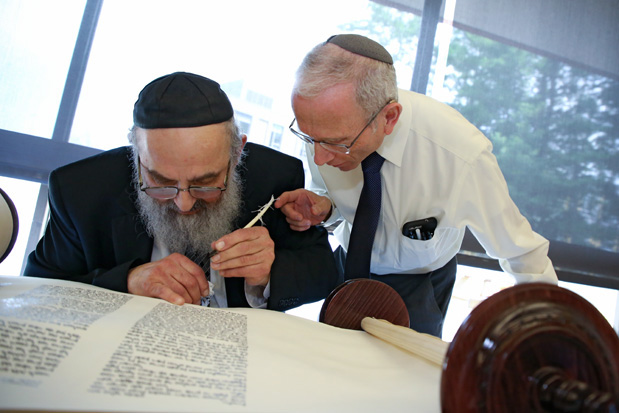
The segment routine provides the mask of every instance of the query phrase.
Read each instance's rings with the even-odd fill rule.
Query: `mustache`
[[[187,212],[198,212],[202,211],[207,210],[216,206],[222,202],[223,194],[222,197],[209,205],[203,200],[197,198],[192,208]],[[173,199],[161,201],[161,206],[166,212],[171,213],[180,214],[181,211],[176,204]]]
[[[243,204],[242,197],[242,183],[239,175],[236,171],[229,177],[228,188],[216,201],[208,202],[196,198],[191,210],[196,213],[187,215],[181,214],[173,199],[164,201],[154,199],[138,189],[136,205],[138,209],[140,218],[144,224],[148,235],[158,240],[160,244],[165,246],[170,253],[177,252],[190,257],[195,256],[201,259],[211,252],[210,246],[212,242],[233,231]]]

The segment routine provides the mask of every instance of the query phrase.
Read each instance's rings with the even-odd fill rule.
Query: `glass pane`
[[[458,265],[456,279],[444,324],[442,339],[446,341],[452,341],[455,334],[472,310],[481,302],[490,296],[497,292],[514,285],[514,279],[506,273],[461,265]]]
[[[269,146],[275,149],[279,149],[281,146],[281,142],[283,134],[284,129],[283,126],[274,124],[272,127],[270,135],[270,141]]]
[[[85,5],[85,0],[64,1],[61,7],[57,2],[45,0],[2,0],[0,4],[0,80],[0,128],[51,139],[62,94]]]
[[[458,266],[456,281],[444,324],[442,339],[446,341],[451,341],[463,322],[477,305],[490,296],[504,289],[514,285],[514,279],[506,273],[461,265]],[[567,289],[579,295],[597,308],[600,313],[606,318],[610,325],[616,328],[619,322],[617,311],[619,307],[619,291],[610,289],[564,282],[559,282],[559,286]]]
[[[389,51],[393,58],[397,76],[398,87],[410,91],[421,26],[421,17],[412,13],[371,2],[368,6],[368,16],[360,20],[356,20],[341,26],[342,32],[351,33],[358,33],[374,39],[382,45]]]
[[[239,120],[250,141],[267,145],[273,142],[281,151],[301,157],[303,143],[285,130],[281,139],[276,136],[281,125],[288,125],[293,117],[290,105],[290,96],[295,72],[303,57],[311,48],[333,34],[351,30],[368,35],[368,22],[377,16],[381,18],[377,23],[382,27],[389,23],[378,12],[392,9],[363,0],[290,2],[284,0],[213,2],[183,0],[173,3],[147,0],[139,1],[106,0],[103,6],[72,131],[71,142],[104,149],[127,145],[127,132],[132,124],[133,105],[139,92],[145,84],[159,76],[176,71],[191,71],[210,77],[220,83],[231,99]],[[409,85],[412,69],[405,67],[403,77]],[[395,42],[397,51],[405,56],[409,49],[399,48]],[[381,41],[388,45],[395,44],[382,35]]]
[[[493,142],[495,154],[505,176],[512,198],[537,232],[550,239],[619,253],[619,161],[619,81],[580,69],[558,61],[454,28],[446,69],[447,73],[441,96],[475,125]]]
[[[0,188],[8,194],[14,204],[17,211],[19,224],[17,241],[8,256],[0,264],[0,275],[20,276],[20,275],[32,223],[38,195],[41,184],[3,177],[0,177]]]
[[[461,325],[475,307],[485,299],[498,292],[515,284],[513,278],[506,273],[460,265],[458,265],[456,281],[444,324],[442,340],[451,342]],[[610,289],[563,282],[558,285],[579,295],[594,305],[614,328],[618,325],[619,291]],[[304,305],[285,312],[300,317],[316,321],[318,320],[324,300]]]

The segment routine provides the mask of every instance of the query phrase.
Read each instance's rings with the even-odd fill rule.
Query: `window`
[[[268,145],[269,141],[268,140],[267,131],[268,125],[268,121],[264,119],[256,119],[253,123],[250,132],[249,136],[251,137],[251,140],[259,144]]]
[[[0,76],[0,128],[49,139],[53,133],[65,82],[84,9],[85,1],[74,1],[60,8],[55,2],[7,0],[0,2],[0,48],[0,65],[2,76]],[[58,24],[59,19],[63,24]]]
[[[252,117],[244,113],[236,112],[235,113],[235,117],[241,133],[245,134],[249,134],[250,132],[251,125],[252,121]]]
[[[269,146],[275,149],[279,149],[281,147],[281,143],[283,134],[283,127],[280,125],[273,125],[271,129],[270,141]]]
[[[281,0],[206,2],[199,0],[157,1],[149,0],[74,0],[59,8],[55,2],[6,0],[0,3],[0,144],[0,183],[18,205],[21,226],[14,268],[0,267],[2,274],[20,274],[23,255],[33,248],[45,219],[46,181],[51,168],[127,143],[134,101],[143,86],[156,77],[175,71],[193,71],[215,79],[230,96],[242,131],[254,142],[268,144],[304,161],[304,146],[283,127],[293,118],[289,98],[296,68],[308,50],[334,33],[353,32],[368,35],[385,45],[394,57],[400,87],[427,93],[456,107],[491,139],[514,200],[536,230],[551,240],[551,256],[563,280],[618,288],[616,270],[619,258],[619,174],[617,156],[619,149],[619,55],[615,44],[619,34],[617,2],[545,1],[524,8],[517,2],[489,2],[482,0],[350,0],[291,3]],[[483,255],[479,246],[466,242],[461,260],[476,267],[496,268],[496,263]],[[299,17],[320,24],[299,25]]]

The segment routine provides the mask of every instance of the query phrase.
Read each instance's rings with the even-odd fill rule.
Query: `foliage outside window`
[[[458,110],[493,142],[495,154],[508,184],[511,196],[537,232],[550,239],[619,253],[619,165],[616,161],[619,150],[619,82],[540,55],[460,30],[454,29],[449,48],[444,88],[448,91],[446,102]],[[372,17],[369,22],[357,22],[344,26],[348,30],[359,30],[391,47],[396,64],[408,64],[417,42],[420,18],[372,4]]]

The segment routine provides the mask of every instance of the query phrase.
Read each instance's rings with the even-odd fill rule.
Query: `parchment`
[[[30,278],[0,277],[0,409],[83,411],[253,412],[300,411],[391,411],[439,412],[440,369],[362,331],[344,330],[294,316],[267,310],[247,309],[214,309],[191,305],[176,306],[160,300],[118,293],[78,283]]]

